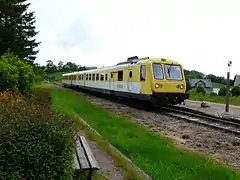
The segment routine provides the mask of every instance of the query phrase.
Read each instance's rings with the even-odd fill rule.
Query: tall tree
[[[8,50],[19,56],[20,58],[25,60],[33,64],[36,57],[35,56],[39,51],[34,49],[41,43],[36,41],[35,36],[39,33],[35,31],[35,19],[34,12],[26,12],[31,3],[26,3],[27,0],[0,0],[0,56],[4,54]]]

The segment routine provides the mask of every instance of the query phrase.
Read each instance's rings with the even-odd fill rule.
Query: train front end
[[[174,61],[163,59],[159,60],[154,60],[151,62],[152,82],[152,88],[153,98],[152,98],[155,104],[156,103],[162,105],[170,104],[172,105],[177,104],[181,104],[186,98],[187,100],[189,96],[186,92],[186,83],[183,69],[181,65],[175,61]]]

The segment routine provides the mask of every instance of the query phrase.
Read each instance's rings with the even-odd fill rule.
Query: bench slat
[[[81,169],[87,169],[91,168],[89,165],[88,160],[85,155],[84,149],[83,148],[80,143],[79,139],[78,138],[76,142],[77,146],[77,151],[78,159],[80,163],[81,167]]]
[[[96,161],[94,156],[90,149],[90,147],[89,147],[87,142],[84,136],[81,136],[79,137],[85,150],[89,161],[92,169],[100,169],[97,162]]]

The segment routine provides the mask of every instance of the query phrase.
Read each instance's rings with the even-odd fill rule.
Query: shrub
[[[50,101],[51,101],[50,96],[47,92],[43,92],[37,102],[29,101],[20,96],[11,94],[9,91],[5,93],[1,93],[0,112],[1,116],[0,117],[0,157],[1,161],[0,168],[0,179],[71,179],[73,174],[72,169],[72,161],[75,144],[74,135],[75,137],[76,130],[74,122],[65,115],[59,112],[51,110]]]
[[[240,96],[240,87],[236,86],[234,86],[231,91],[233,97],[234,96]]]
[[[204,96],[206,93],[206,92],[204,88],[205,87],[199,86],[196,88],[196,92],[198,93],[202,93]]]
[[[219,96],[226,96],[226,87],[221,87],[218,93]]]
[[[210,92],[210,96],[217,96],[217,93],[213,92]]]
[[[7,51],[0,59],[0,90],[3,91],[9,89],[14,92],[19,92],[25,94],[30,94],[32,91],[34,86],[35,78],[33,67],[22,60],[15,56],[11,53]]]
[[[186,79],[186,91],[187,93],[190,89],[191,91],[191,84],[189,80],[190,79]]]

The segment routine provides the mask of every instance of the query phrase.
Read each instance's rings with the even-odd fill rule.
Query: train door
[[[128,72],[127,85],[128,92],[132,92],[133,91],[133,87],[132,78],[133,74],[132,69],[129,69]]]
[[[83,85],[85,88],[86,84],[86,73],[84,73],[83,76]]]
[[[110,77],[109,81],[110,85],[109,85],[111,90],[116,91],[117,89],[116,90],[117,86],[117,72],[112,72],[110,73]]]

